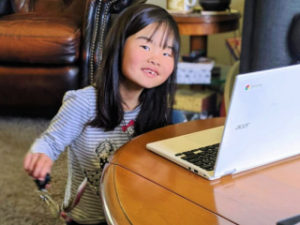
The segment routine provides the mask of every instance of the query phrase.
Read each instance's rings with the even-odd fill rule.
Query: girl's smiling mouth
[[[148,68],[142,68],[142,71],[146,73],[148,76],[153,77],[158,76],[158,72],[155,70]]]

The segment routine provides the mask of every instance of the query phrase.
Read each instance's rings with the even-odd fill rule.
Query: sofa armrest
[[[9,0],[0,0],[0,16],[1,16],[12,13],[11,1]]]
[[[146,2],[148,0],[123,0],[119,1],[113,1],[114,3],[112,5],[111,9],[111,13],[118,13],[122,11],[122,10],[130,5],[137,4],[141,4]]]
[[[111,21],[111,15],[114,13],[118,13],[128,6],[132,4],[140,3],[144,3],[146,0],[101,0],[103,1],[95,0],[88,0],[86,3],[86,8],[82,26],[82,33],[81,66],[81,71],[82,77],[81,82],[81,86],[85,86],[94,82],[94,78],[95,72],[100,64],[102,59],[102,53],[104,41],[107,32],[107,28]]]

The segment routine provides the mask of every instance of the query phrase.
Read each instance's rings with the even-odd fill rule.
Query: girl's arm
[[[90,94],[84,89],[76,91],[71,91],[67,92],[63,100],[63,104],[56,116],[52,120],[47,130],[34,142],[24,160],[24,168],[30,176],[32,176],[37,179],[43,180],[46,174],[50,173],[53,163],[64,149],[74,141],[81,133],[87,122],[89,122],[91,117],[90,112],[91,107],[89,102]]]

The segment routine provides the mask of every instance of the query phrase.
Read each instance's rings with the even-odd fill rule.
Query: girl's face
[[[167,29],[164,24],[157,28],[157,24],[155,23],[147,26],[138,32],[128,37],[125,43],[124,47],[122,65],[122,72],[126,79],[126,80],[122,82],[123,85],[127,84],[136,89],[151,88],[158,86],[165,82],[172,73],[174,69],[173,41],[173,36],[167,34]]]

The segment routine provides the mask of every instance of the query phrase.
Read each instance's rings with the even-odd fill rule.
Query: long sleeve
[[[44,153],[49,156],[52,160],[56,160],[60,154],[60,153],[64,151],[66,147],[72,143],[81,133],[86,124],[91,120],[89,96],[85,89],[74,91],[68,91],[65,95],[63,99],[63,104],[57,114],[52,120],[48,128],[40,137],[35,140],[30,149],[31,152],[36,153]]]

